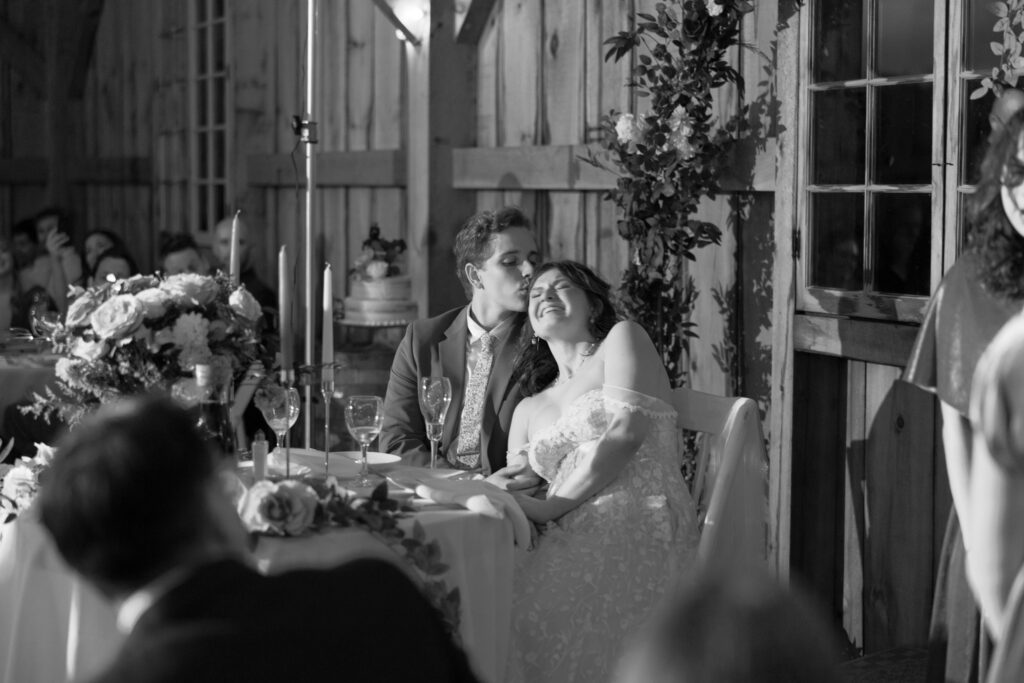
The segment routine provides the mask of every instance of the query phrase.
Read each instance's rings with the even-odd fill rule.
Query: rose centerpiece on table
[[[12,520],[30,508],[39,492],[41,480],[45,471],[52,462],[55,452],[53,448],[43,443],[36,443],[36,455],[30,458],[19,458],[11,465],[0,465],[0,525]],[[0,460],[9,452],[12,441],[0,453]]]
[[[274,536],[298,536],[331,527],[362,529],[372,534],[393,550],[415,569],[421,579],[424,593],[439,611],[449,633],[457,640],[460,617],[460,596],[458,588],[449,589],[442,576],[450,568],[442,560],[439,542],[427,539],[424,527],[414,520],[411,537],[399,526],[399,521],[412,510],[389,498],[386,481],[376,487],[368,498],[342,487],[334,476],[324,481],[315,480],[308,482],[287,479],[275,482],[259,481],[243,493],[236,504],[244,525],[250,532]]]
[[[164,277],[144,275],[103,283],[88,289],[75,288],[64,322],[58,325],[52,337],[54,351],[63,356],[56,364],[56,387],[48,387],[43,394],[36,394],[28,412],[49,419],[54,416],[72,427],[99,404],[158,388],[171,391],[176,383],[190,382],[196,366],[209,363],[238,378],[263,354],[260,338],[261,308],[245,287],[235,287],[224,273],[208,276],[186,273]]]

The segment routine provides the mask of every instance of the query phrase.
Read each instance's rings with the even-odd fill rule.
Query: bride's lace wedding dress
[[[645,621],[696,555],[697,537],[695,507],[680,472],[681,452],[674,408],[663,401],[643,394],[607,385],[579,396],[555,423],[536,434],[526,448],[532,468],[550,483],[548,496],[556,495],[570,473],[593,452],[593,447],[615,414],[623,410],[641,412],[650,419],[650,430],[640,448],[613,483],[546,528],[534,550],[524,554],[516,569],[513,627],[508,682],[607,682],[630,634]]]

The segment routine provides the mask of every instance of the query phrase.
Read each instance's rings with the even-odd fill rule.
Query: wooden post
[[[429,32],[419,46],[407,45],[408,119],[408,202],[407,206],[410,243],[410,268],[413,282],[426,284],[417,294],[421,314],[433,315],[466,302],[465,296],[455,273],[455,262],[452,250],[455,234],[475,209],[475,195],[470,191],[453,189],[452,181],[452,149],[475,145],[476,79],[476,46],[456,43],[454,3],[449,0],[430,0]]]
[[[44,12],[45,37],[45,66],[46,82],[45,86],[46,156],[49,164],[46,197],[48,203],[66,208],[70,206],[70,189],[67,171],[73,156],[72,118],[70,114],[71,104],[65,78],[62,69],[64,65],[61,48],[65,34],[63,30],[65,13],[67,3],[60,0],[46,0]]]

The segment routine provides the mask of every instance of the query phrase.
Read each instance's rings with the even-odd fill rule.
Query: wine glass
[[[377,396],[352,396],[347,399],[345,411],[346,424],[351,434],[360,444],[362,465],[360,473],[353,485],[357,487],[371,487],[377,484],[382,478],[369,472],[367,456],[367,447],[380,433],[383,419],[383,400]]]
[[[442,434],[446,413],[451,401],[452,392],[450,381],[447,377],[433,376],[421,378],[419,386],[419,404],[425,423],[427,436],[431,444],[431,453],[430,468],[435,470],[439,444]]]
[[[30,325],[33,335],[38,339],[51,340],[52,336],[54,332],[60,324],[60,317],[58,312],[49,310],[45,306],[33,305],[30,310]]]
[[[277,450],[279,454],[284,453],[285,463],[285,476],[290,477],[290,449],[286,448],[285,443],[288,431],[297,421],[300,411],[300,397],[296,388],[284,386],[268,376],[255,391],[254,402],[261,412],[269,427],[273,430],[277,437]]]

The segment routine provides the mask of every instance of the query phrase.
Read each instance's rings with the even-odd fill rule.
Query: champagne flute
[[[352,396],[347,399],[345,411],[346,424],[351,434],[360,443],[362,468],[359,475],[352,484],[357,487],[373,487],[383,479],[377,475],[371,474],[368,467],[367,452],[368,445],[378,436],[381,429],[383,418],[383,400],[377,396]]]
[[[300,399],[298,391],[293,387],[286,387],[280,384],[272,378],[266,377],[254,394],[254,400],[268,425],[274,432],[277,438],[277,449],[279,456],[283,451],[285,458],[285,476],[290,477],[290,454],[285,445],[288,432],[297,420],[300,412]]]
[[[424,418],[426,429],[426,434],[431,444],[431,452],[430,469],[436,469],[437,454],[447,411],[451,401],[452,391],[450,381],[447,377],[433,376],[421,378],[419,386],[419,404]]]

